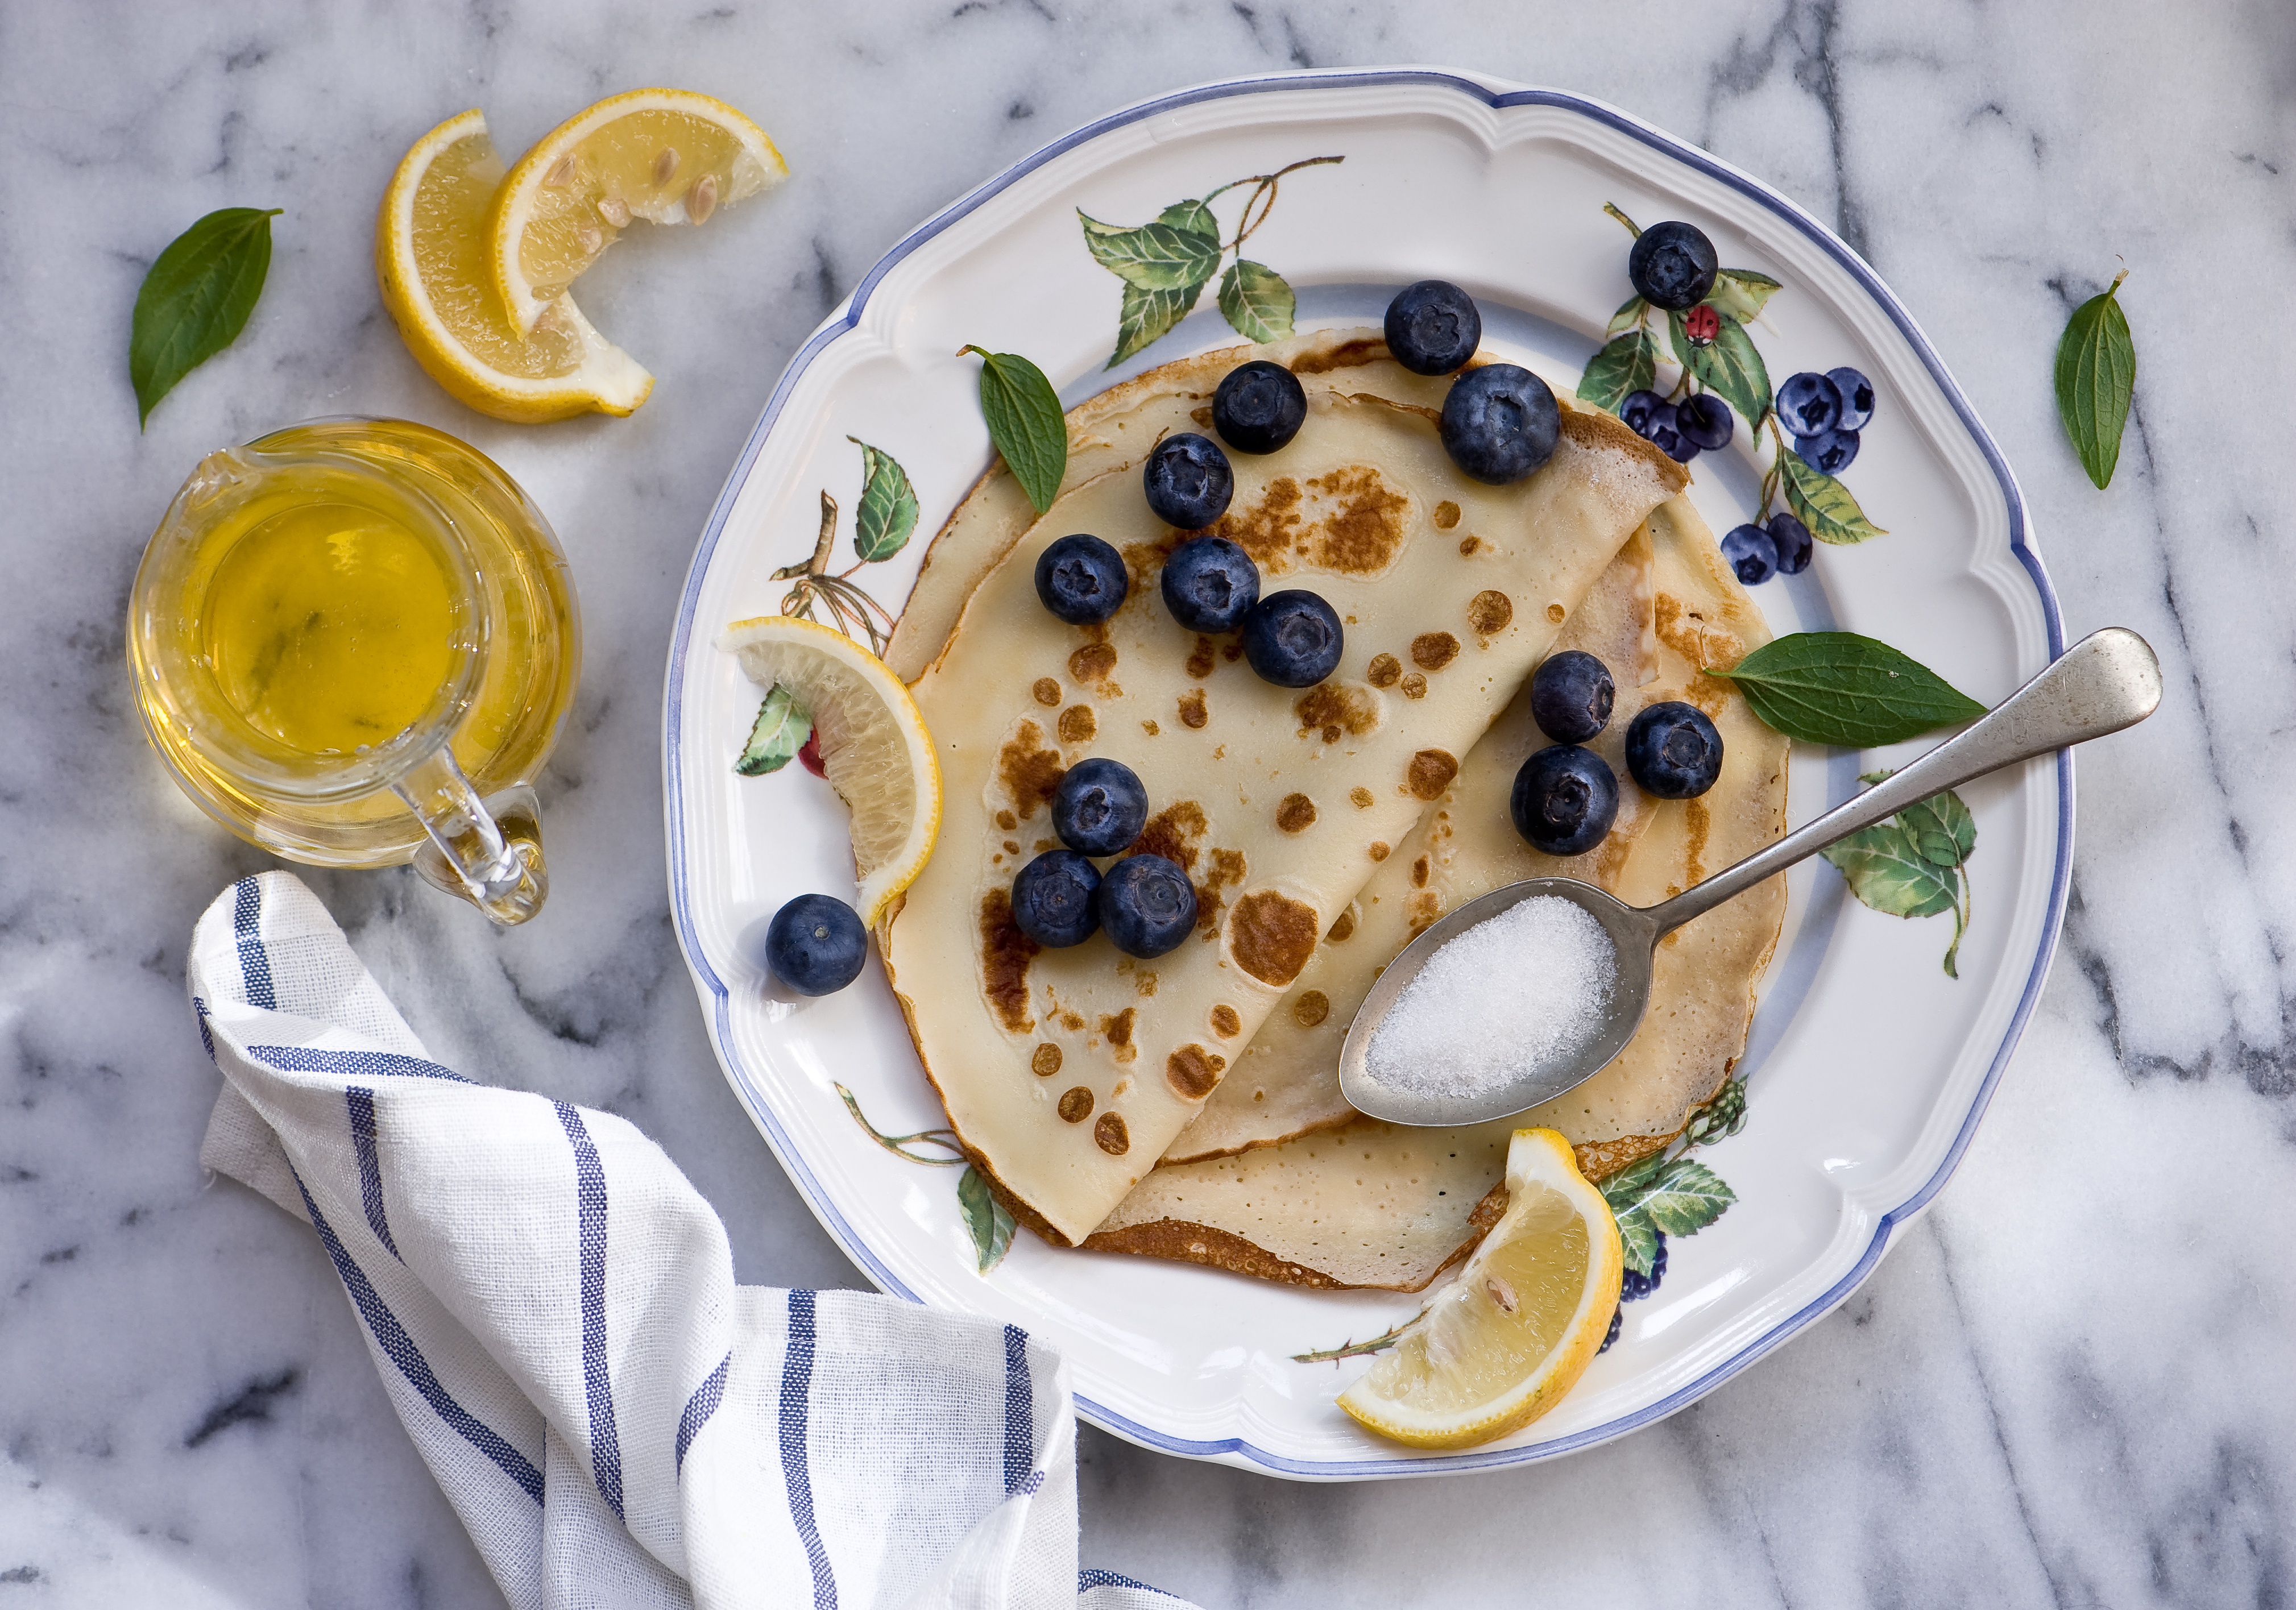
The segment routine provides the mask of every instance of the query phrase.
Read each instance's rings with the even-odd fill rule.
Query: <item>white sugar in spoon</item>
[[[1456,1126],[1497,1119],[1547,1102],[1589,1079],[1613,1060],[1630,1041],[1649,1006],[1654,947],[1665,935],[1849,835],[1941,791],[2005,766],[2128,727],[2150,715],[2159,704],[2162,686],[2157,658],[2140,636],[2125,628],[2107,628],[2085,638],[1984,717],[1869,789],[1748,858],[1654,907],[1633,908],[1596,887],[1571,879],[1541,878],[1518,882],[1467,903],[1430,927],[1381,974],[1357,1012],[1341,1054],[1341,1083],[1346,1099],[1368,1116],[1409,1126]],[[1499,1085],[1464,1093],[1409,1091],[1378,1082],[1366,1070],[1367,1052],[1398,999],[1445,943],[1527,899],[1543,896],[1568,899],[1595,916],[1615,948],[1616,978],[1594,1034]]]

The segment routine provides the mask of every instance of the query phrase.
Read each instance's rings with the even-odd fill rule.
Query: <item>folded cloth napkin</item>
[[[737,1287],[723,1224],[665,1154],[624,1119],[474,1082],[430,1059],[315,896],[294,877],[274,871],[229,887],[196,925],[187,974],[201,1035],[226,1079],[201,1147],[204,1165],[249,1185],[313,1227],[341,1279],[397,1412],[513,1606],[880,1607],[1174,1610],[1182,1600],[1104,1572],[1078,1573],[1073,1410],[1063,1361],[1018,1328],[931,1311],[877,1295]]]

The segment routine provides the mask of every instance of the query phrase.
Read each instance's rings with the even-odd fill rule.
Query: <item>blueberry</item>
[[[1720,543],[1720,553],[1731,566],[1741,584],[1754,586],[1769,579],[1779,568],[1776,545],[1769,532],[1759,525],[1742,524],[1732,529]]]
[[[1841,406],[1837,423],[1840,429],[1862,430],[1871,420],[1876,404],[1873,385],[1862,372],[1854,368],[1844,366],[1828,372],[1827,379],[1833,382],[1841,400]]]
[[[1081,944],[1101,925],[1096,894],[1104,880],[1088,858],[1070,849],[1055,849],[1038,855],[1021,869],[1013,880],[1011,895],[1013,920],[1025,935],[1045,947],[1063,948]]]
[[[1842,410],[1842,396],[1828,375],[1801,371],[1792,376],[1775,394],[1774,406],[1782,425],[1795,437],[1816,437],[1835,428]]]
[[[1617,1341],[1621,1331],[1623,1312],[1622,1308],[1614,1307],[1614,1312],[1603,1342],[1597,1349],[1598,1355],[1608,1351]]]
[[[1669,406],[1661,396],[1647,388],[1631,392],[1620,405],[1619,417],[1631,429],[1640,436],[1645,434],[1646,428],[1660,409]]]
[[[814,893],[794,898],[779,909],[767,928],[765,955],[771,973],[790,989],[808,996],[826,995],[845,988],[860,974],[865,957],[866,932],[855,911],[841,900]]]
[[[1600,658],[1582,650],[1570,650],[1549,656],[1538,668],[1531,681],[1531,713],[1538,726],[1548,738],[1559,743],[1583,743],[1598,734],[1607,724],[1613,708],[1615,688],[1611,674]]]
[[[1150,511],[1167,524],[1187,531],[1209,527],[1225,512],[1233,496],[1234,475],[1226,455],[1218,445],[1202,436],[1191,432],[1168,436],[1150,451],[1144,467],[1144,486]]]
[[[1088,857],[1118,854],[1139,836],[1148,814],[1148,795],[1137,774],[1119,761],[1093,756],[1067,770],[1052,800],[1052,820],[1055,833],[1067,847]]]
[[[1243,618],[1242,646],[1251,666],[1263,680],[1280,686],[1300,688],[1314,686],[1330,675],[1339,662],[1345,642],[1340,617],[1324,599],[1310,591],[1293,589],[1276,593],[1261,599]]]
[[[1683,701],[1664,701],[1647,707],[1634,718],[1627,732],[1625,752],[1630,775],[1645,792],[1665,800],[1699,797],[1711,788],[1718,777],[1724,754],[1722,739],[1710,720],[1694,706]]]
[[[1513,364],[1489,364],[1469,372],[1452,384],[1442,408],[1439,432],[1445,449],[1457,467],[1473,479],[1495,486],[1521,481],[1542,466],[1553,454],[1560,429],[1560,410],[1551,389],[1533,373]]]
[[[1650,1271],[1645,1274],[1628,1270],[1621,1276],[1620,1300],[1635,1300],[1647,1296],[1657,1289],[1666,1271],[1668,1260],[1667,1238],[1663,1233],[1657,1233],[1657,1248]]]
[[[1685,310],[1703,299],[1713,289],[1719,261],[1709,239],[1693,225],[1669,220],[1647,228],[1636,239],[1628,256],[1628,275],[1636,291],[1652,306],[1669,311]]]
[[[1767,521],[1767,529],[1775,548],[1777,570],[1783,575],[1797,575],[1808,568],[1814,552],[1814,540],[1803,522],[1789,511],[1780,511]]]
[[[1732,410],[1720,397],[1710,392],[1702,392],[1685,398],[1677,407],[1677,427],[1683,437],[1702,450],[1715,451],[1727,447],[1733,437],[1734,426]]]
[[[1516,830],[1533,848],[1549,855],[1566,856],[1584,853],[1602,842],[1616,818],[1619,797],[1616,778],[1607,763],[1591,751],[1573,744],[1554,744],[1532,753],[1519,770],[1510,795],[1509,812]]]
[[[1302,384],[1286,366],[1266,361],[1251,361],[1231,370],[1217,388],[1212,405],[1212,423],[1224,443],[1237,451],[1257,454],[1272,454],[1287,445],[1300,429],[1307,411]]]
[[[1471,298],[1456,285],[1439,280],[1423,280],[1403,290],[1391,302],[1385,316],[1384,336],[1391,356],[1406,369],[1423,376],[1456,372],[1473,356],[1479,346],[1481,329],[1479,311]]]
[[[1193,632],[1210,633],[1224,633],[1235,627],[1259,598],[1260,576],[1256,564],[1240,545],[1219,536],[1199,536],[1184,543],[1168,559],[1161,571],[1160,590],[1167,610],[1178,624]]]
[[[1163,955],[1179,945],[1194,928],[1197,911],[1195,893],[1185,873],[1178,865],[1160,855],[1143,852],[1115,862],[1101,880],[1095,904],[1099,921],[1116,947],[1128,955],[1146,959]]]
[[[1070,624],[1086,625],[1106,621],[1121,607],[1128,591],[1129,578],[1121,557],[1111,545],[1094,535],[1075,534],[1055,540],[1042,552],[1035,568],[1035,585],[1044,606],[1059,619]]]
[[[1807,463],[1828,475],[1837,475],[1847,470],[1856,458],[1860,444],[1859,433],[1854,429],[1836,428],[1816,436],[1797,438],[1794,450]]]

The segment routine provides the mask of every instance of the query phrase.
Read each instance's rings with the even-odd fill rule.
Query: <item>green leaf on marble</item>
[[[2107,487],[2115,471],[2120,443],[2132,402],[2136,364],[2132,335],[2116,293],[2128,274],[2125,268],[2106,290],[2075,309],[2062,338],[2055,362],[2054,386],[2061,418],[2087,473],[2100,491]]]
[[[133,312],[129,355],[130,379],[139,405],[139,429],[160,399],[191,371],[230,345],[241,334],[265,286],[272,252],[270,218],[284,210],[232,208],[213,211],[195,222],[160,253],[142,282]]]

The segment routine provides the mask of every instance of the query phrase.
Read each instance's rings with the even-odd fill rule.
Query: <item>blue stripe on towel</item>
[[[800,1541],[811,1565],[816,1610],[835,1610],[837,1597],[834,1580],[816,1523],[808,1464],[808,1433],[810,1387],[816,1341],[816,1292],[794,1289],[788,1294],[788,1321],[779,1408],[779,1438],[790,1510]]]
[[[589,1440],[594,1478],[602,1495],[619,1519],[624,1516],[619,1442],[608,1354],[605,1304],[605,1273],[608,1242],[608,1200],[606,1181],[599,1155],[577,1108],[562,1101],[553,1103],[571,1145],[576,1164],[579,1246],[580,1312],[583,1335],[583,1359],[589,1420]]]
[[[462,1408],[444,1388],[411,1338],[383,1302],[324,1217],[299,1175],[294,1176],[309,1217],[355,1305],[380,1346],[441,1419],[494,1462],[538,1505],[544,1500],[544,1479],[540,1471],[503,1437]]]
[[[330,1073],[353,1076],[408,1076],[435,1078],[466,1083],[471,1082],[441,1065],[421,1058],[387,1052],[329,1050],[305,1046],[256,1044],[247,1047],[248,1053],[283,1071]]]
[[[362,1203],[365,1219],[379,1240],[396,1260],[405,1262],[395,1245],[387,1222],[379,1164],[373,1091],[363,1087],[348,1087],[345,1091],[349,1125],[360,1176]]]
[[[1099,1587],[1111,1587],[1152,1592],[1168,1598],[1176,1597],[1152,1586],[1109,1571],[1095,1568],[1079,1570],[1078,1577],[1078,1591],[1079,1595]]]
[[[242,976],[242,985],[248,1003],[266,1009],[276,1009],[274,984],[266,953],[258,933],[261,899],[258,879],[250,875],[235,884],[234,925]]]
[[[676,1440],[676,1467],[682,1471],[683,1460],[694,1437],[719,1407],[730,1369],[730,1352],[689,1399],[681,1415]]]
[[[1003,1448],[1004,1489],[1009,1497],[1020,1489],[1032,1471],[1034,1449],[1032,1385],[1027,1360],[1027,1332],[1009,1323],[1003,1328],[1005,1361],[1005,1421]]]
[[[209,1025],[209,1008],[202,998],[195,994],[192,998],[197,1025],[203,1047],[211,1062],[217,1061],[212,1036]]]

